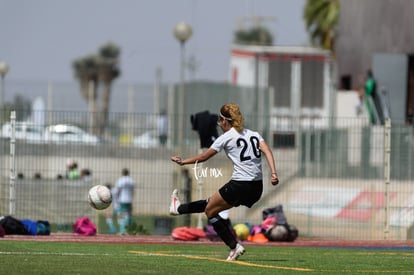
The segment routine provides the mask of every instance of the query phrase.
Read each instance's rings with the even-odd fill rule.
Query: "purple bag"
[[[261,225],[256,225],[252,226],[252,227],[249,234],[252,236],[256,235],[257,234],[265,232],[265,228]]]

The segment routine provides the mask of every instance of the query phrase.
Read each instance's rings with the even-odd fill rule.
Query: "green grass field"
[[[382,273],[391,274],[414,273],[414,249],[377,249],[326,248],[279,247],[271,246],[253,246],[245,245],[247,252],[238,261],[228,262],[224,260],[228,253],[224,245],[166,245],[73,243],[11,241],[4,240],[0,242],[0,274],[149,274],[168,274],[173,275],[186,274],[190,275],[197,274],[308,274],[361,274]]]

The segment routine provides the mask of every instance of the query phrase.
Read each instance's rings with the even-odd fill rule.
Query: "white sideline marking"
[[[70,253],[50,252],[14,252],[0,251],[0,256],[1,254],[4,255],[52,255],[71,256],[112,256],[115,254],[111,254],[103,253],[105,254],[86,253]]]

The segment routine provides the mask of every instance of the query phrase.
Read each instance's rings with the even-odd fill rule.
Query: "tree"
[[[96,87],[92,92],[90,89],[90,84],[97,84],[97,55],[90,55],[75,60],[73,63],[73,68],[75,73],[75,77],[80,81],[81,93],[84,98],[88,103],[90,99],[97,100]]]
[[[116,44],[109,42],[99,48],[98,54],[88,55],[74,60],[73,65],[75,76],[80,82],[81,93],[85,100],[88,102],[89,110],[92,116],[92,132],[98,135],[102,135],[108,122],[108,117],[110,101],[111,87],[112,81],[120,76],[119,61],[120,49]],[[102,93],[102,101],[101,108],[97,109],[98,91],[101,82],[103,84]]]
[[[265,27],[257,26],[258,27],[253,27],[247,30],[239,30],[235,32],[234,37],[234,43],[242,45],[257,45],[268,46],[273,44],[273,37],[269,30]]]
[[[339,0],[307,0],[304,11],[304,17],[307,31],[310,33],[310,38],[312,45],[321,47],[321,48],[329,50],[335,55],[335,43],[336,29],[338,24],[339,18],[340,4]]]
[[[100,123],[100,128],[102,129],[107,126],[109,109],[111,89],[111,85],[114,79],[116,79],[120,74],[119,64],[119,60],[120,50],[118,46],[112,43],[107,44],[102,46],[99,51],[99,55],[97,60],[98,76],[98,80],[103,83],[102,98],[101,115],[99,119]]]

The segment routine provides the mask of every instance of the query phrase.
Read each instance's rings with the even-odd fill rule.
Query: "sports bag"
[[[79,217],[73,226],[73,232],[76,234],[86,236],[92,236],[96,235],[97,229],[96,230],[96,225],[87,217]]]
[[[182,226],[184,227],[178,227],[173,230],[171,236],[172,234],[173,239],[177,240],[181,240],[188,241],[197,240],[200,238],[204,238],[206,237],[206,233],[203,231],[197,228],[193,228]]]
[[[284,213],[282,205],[277,205],[276,207],[264,209],[262,212],[262,219],[265,220],[266,220],[266,218],[272,217],[272,216],[276,218],[277,224],[282,225],[287,224],[287,219]]]
[[[22,222],[22,221],[19,220],[11,216],[1,216],[0,219],[0,226],[2,226],[4,230],[6,235],[28,235],[29,233]]]
[[[276,207],[264,209],[262,212],[262,217],[264,221],[268,221],[265,233],[265,236],[271,241],[280,241],[293,242],[297,238],[299,234],[299,230],[295,226],[288,223],[282,205],[277,205]]]
[[[25,219],[21,221],[25,227],[30,235],[50,235],[50,223],[47,221],[37,220],[39,221],[34,221],[27,219]]]

